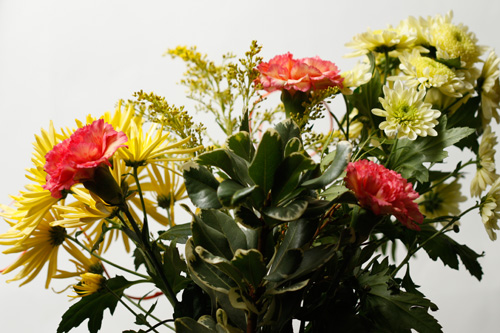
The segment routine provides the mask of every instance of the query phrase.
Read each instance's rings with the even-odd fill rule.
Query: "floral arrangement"
[[[11,280],[32,281],[47,266],[46,289],[54,279],[67,279],[73,300],[61,319],[57,333],[69,332],[87,320],[89,332],[99,332],[106,309],[113,313],[119,303],[130,311],[140,329],[125,332],[158,332],[170,329],[179,332],[411,332],[441,332],[441,326],[431,314],[438,307],[420,291],[410,276],[411,258],[419,251],[453,269],[459,269],[459,259],[471,275],[480,280],[483,273],[478,259],[483,255],[452,239],[464,215],[475,212],[491,240],[495,240],[500,214],[500,183],[494,159],[497,139],[490,126],[491,118],[500,121],[499,59],[493,51],[477,44],[476,36],[463,25],[452,23],[452,13],[425,18],[408,17],[397,26],[361,33],[346,44],[361,61],[352,70],[343,72],[332,62],[316,57],[298,59],[288,52],[265,61],[259,56],[261,48],[255,41],[241,60],[227,53],[219,65],[192,47],[176,47],[165,54],[184,60],[188,69],[182,82],[197,105],[196,111],[210,114],[227,138],[219,143],[182,107],[176,107],[153,93],[137,92],[129,101],[120,101],[113,112],[76,121],[76,127],[56,130],[52,124],[35,137],[32,167],[27,170],[30,183],[0,213],[11,228],[0,237],[5,252],[20,255],[3,273],[19,272]],[[477,168],[469,190],[476,203],[464,209],[461,182],[468,165]],[[128,267],[107,256],[109,248],[123,248],[130,258]],[[468,150],[475,158],[449,165],[449,151]],[[156,301],[167,300],[174,309],[173,314],[155,313]],[[323,119],[332,124],[327,132],[316,132],[316,124]],[[149,286],[138,300],[128,294],[138,286]],[[281,94],[281,103],[268,107],[267,95]],[[345,107],[331,107],[333,98],[343,98]],[[394,256],[397,247],[406,253],[403,260]],[[69,256],[64,265],[58,257]]]

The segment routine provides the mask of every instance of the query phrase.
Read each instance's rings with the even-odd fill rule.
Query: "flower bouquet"
[[[261,48],[255,41],[242,59],[227,53],[219,65],[192,47],[178,47],[165,53],[186,63],[185,84],[199,114],[207,112],[227,138],[220,143],[182,107],[176,107],[154,93],[136,92],[130,100],[118,102],[115,111],[77,121],[75,127],[56,130],[53,124],[36,136],[31,168],[26,171],[30,183],[0,213],[11,228],[0,237],[6,253],[19,253],[18,258],[2,272],[19,271],[12,279],[30,283],[47,265],[46,289],[54,279],[68,279],[71,304],[62,316],[57,333],[69,332],[88,320],[88,332],[99,332],[106,309],[112,314],[119,304],[129,310],[139,328],[125,332],[266,332],[441,332],[441,326],[431,314],[438,307],[420,291],[410,274],[411,259],[420,251],[456,270],[460,261],[474,278],[481,280],[480,254],[453,239],[465,214],[474,213],[481,220],[490,239],[495,240],[500,207],[500,182],[494,160],[496,137],[489,124],[492,118],[500,120],[499,60],[493,51],[477,44],[477,39],[464,25],[452,23],[452,13],[425,18],[408,17],[397,26],[359,34],[346,44],[361,61],[350,71],[341,72],[334,63],[317,57],[296,58],[289,52],[264,61],[259,55]],[[467,199],[460,191],[465,169],[475,166],[476,172],[469,191],[476,203],[464,209],[458,205]],[[450,162],[449,151],[468,151],[475,158]],[[124,264],[108,253],[122,248],[130,260]],[[157,304],[164,301],[172,305],[174,313],[155,312]],[[275,94],[281,95],[281,103],[268,103]],[[140,289],[142,297],[130,296]]]

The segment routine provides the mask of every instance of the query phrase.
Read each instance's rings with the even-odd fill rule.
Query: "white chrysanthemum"
[[[349,95],[352,94],[352,90],[370,81],[372,74],[370,70],[372,66],[368,63],[360,63],[358,62],[352,70],[341,73],[341,75],[343,78],[343,86],[342,93]]]
[[[492,186],[486,196],[482,198],[480,206],[480,213],[482,220],[484,226],[491,240],[496,240],[497,236],[495,231],[500,229],[497,223],[498,219],[500,216],[500,179],[497,179]]]
[[[495,151],[495,147],[497,143],[497,138],[491,130],[491,128],[488,124],[484,130],[478,152],[477,171],[471,182],[470,189],[472,196],[480,196],[487,186],[491,184],[498,179],[498,175],[496,174],[495,157],[494,159]]]
[[[477,39],[474,33],[468,31],[468,27],[462,24],[456,25],[452,23],[453,14],[451,11],[445,16],[438,15],[432,18],[429,31],[432,45],[436,48],[436,57],[443,59],[455,59],[460,58],[463,67],[468,68],[473,66],[479,59],[479,58],[486,48],[477,45]]]
[[[467,198],[461,194],[461,185],[456,178],[454,181],[448,184],[442,183],[437,185],[429,192],[419,197],[416,201],[419,205],[421,212],[429,218],[438,218],[436,217],[451,215],[456,216],[460,214],[459,203],[467,200]],[[441,222],[442,224],[446,224],[448,222]],[[459,224],[458,221],[454,224]]]
[[[415,47],[416,35],[416,31],[410,30],[403,32],[390,26],[386,29],[376,30],[367,29],[369,30],[365,32],[354,36],[352,41],[345,44],[346,47],[358,50],[345,56],[348,57],[354,57],[364,55],[370,52],[389,52],[389,56],[396,57],[403,51]],[[426,50],[422,48],[422,52]]]
[[[500,122],[500,117],[497,110],[500,108],[500,92],[499,75],[500,73],[499,68],[500,60],[492,49],[485,62],[478,80],[478,85],[481,96],[481,116],[483,120],[483,124],[488,124],[492,117],[496,119],[497,123]]]
[[[405,87],[401,81],[396,81],[393,90],[384,85],[383,89],[385,98],[379,97],[383,109],[373,109],[372,113],[387,119],[380,124],[380,129],[384,131],[388,137],[407,138],[414,140],[419,136],[436,136],[437,132],[433,129],[438,123],[437,119],[441,114],[439,110],[432,109],[432,105],[423,101],[425,94],[425,90],[418,91],[415,87]]]
[[[420,89],[426,88],[437,87],[443,94],[453,97],[461,98],[464,92],[473,90],[473,86],[466,78],[466,71],[454,70],[443,64],[431,58],[421,55],[417,49],[410,52],[404,52],[399,58],[401,62],[400,67],[404,75],[389,77],[389,80],[404,80],[406,85]]]

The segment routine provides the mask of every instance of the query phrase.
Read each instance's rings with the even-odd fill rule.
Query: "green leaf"
[[[461,61],[460,57],[456,57],[458,58],[446,59],[440,58],[436,58],[436,61],[445,65],[448,67],[456,69],[464,69],[461,65]]]
[[[346,96],[346,98],[351,106],[358,109],[360,115],[372,120],[369,122],[374,128],[378,128],[377,117],[372,114],[371,110],[380,106],[379,98],[382,94],[382,85],[380,77],[378,70],[374,69],[373,74],[371,80],[367,83],[359,87],[354,91],[352,95]],[[371,63],[374,64],[375,60]]]
[[[435,261],[439,258],[443,263],[445,265],[458,270],[459,268],[459,264],[458,257],[470,273],[470,274],[480,280],[481,280],[483,273],[481,266],[477,259],[483,256],[482,254],[478,254],[467,246],[458,243],[447,235],[442,233],[430,239],[437,231],[435,228],[429,225],[422,225],[421,231],[417,233],[417,238],[420,243],[426,242],[423,247],[431,259]]]
[[[249,228],[256,229],[262,227],[263,223],[263,221],[255,215],[255,214],[252,210],[247,208],[243,206],[239,206],[235,211],[235,220],[245,226]]]
[[[195,244],[196,246],[200,245],[215,255],[223,257],[229,260],[232,259],[237,249],[246,248],[247,244],[247,241],[244,233],[234,220],[228,215],[220,211],[212,210],[203,210],[199,216],[195,215],[192,225],[193,238],[195,239]]]
[[[415,179],[420,182],[426,182],[429,177],[428,168],[423,165],[424,162],[442,162],[448,155],[445,149],[472,134],[475,130],[470,128],[462,127],[447,129],[447,119],[444,115],[440,120],[439,124],[436,128],[438,135],[434,137],[420,137],[415,140],[401,139],[397,141],[395,150],[391,155],[386,165],[386,167],[400,173],[405,179]]]
[[[251,138],[248,132],[243,132],[243,131],[232,135],[227,138],[226,142],[226,146],[237,155],[242,158],[249,162],[251,161],[254,155],[255,151]]]
[[[305,211],[307,207],[308,202],[304,200],[296,200],[286,206],[272,207],[267,208],[264,210],[264,214],[270,217],[279,221],[287,222],[299,219]]]
[[[186,223],[177,225],[174,226],[169,228],[168,230],[160,232],[159,237],[159,239],[166,240],[174,241],[177,243],[181,243],[185,244],[185,243],[191,234],[191,223]]]
[[[222,170],[230,177],[234,180],[243,184],[252,184],[252,182],[248,175],[248,162],[241,157],[230,151],[225,149],[215,149],[215,150],[204,153],[198,156],[196,160],[200,165],[210,166],[214,166]]]
[[[206,326],[198,322],[191,318],[187,317],[182,317],[184,318],[177,318],[175,321],[175,331],[178,333],[217,333],[217,331]]]
[[[345,169],[349,161],[352,150],[352,145],[347,141],[340,141],[337,145],[335,157],[333,161],[326,171],[319,177],[312,179],[302,183],[302,186],[314,189],[322,188],[329,184],[338,178],[342,173]]]
[[[297,139],[301,142],[300,130],[299,126],[291,119],[286,119],[279,123],[275,126],[275,130],[279,133],[281,140],[283,152],[285,148],[288,144],[290,140]],[[297,143],[290,143],[295,146]]]
[[[366,292],[364,304],[362,304],[361,313],[377,324],[382,331],[395,332],[409,332],[413,329],[419,332],[441,332],[441,327],[435,318],[428,313],[429,309],[436,306],[427,299],[417,295],[399,291],[389,287],[396,283],[389,278],[387,265],[383,265],[378,272],[374,272],[362,274],[359,278],[359,283]]]
[[[304,252],[302,249],[296,248],[290,248],[292,249],[287,249],[277,262],[275,268],[270,270],[269,274],[265,278],[266,280],[274,282],[278,282],[282,281],[286,279],[293,273],[297,270],[302,260],[303,260]]]
[[[301,153],[295,152],[285,157],[279,166],[276,172],[277,177],[275,179],[272,190],[272,197],[273,203],[277,203],[289,197],[299,184],[301,175],[305,171],[314,169],[316,165],[313,160],[305,156]]]
[[[217,209],[222,207],[222,206],[217,197],[217,190],[219,183],[209,170],[204,167],[192,162],[189,162],[184,165],[183,177],[184,175],[186,189],[193,204],[202,209],[208,209],[212,208]]]
[[[180,273],[187,273],[187,266],[185,261],[181,259],[178,249],[175,242],[171,242],[169,246],[165,248],[163,256],[163,269],[168,282],[175,294],[179,293],[182,290],[189,284],[191,280]]]
[[[106,281],[103,289],[90,295],[80,298],[78,302],[74,304],[63,314],[62,319],[58,326],[57,333],[65,333],[78,326],[88,318],[88,329],[90,333],[95,333],[99,331],[101,327],[104,312],[107,308],[113,314],[119,300],[123,294],[124,290],[134,284],[128,281],[123,276],[117,276]]]
[[[233,207],[232,201],[233,197],[234,194],[239,190],[246,189],[246,187],[245,187],[239,183],[230,179],[225,179],[220,185],[217,190],[217,195],[219,199],[223,206],[228,207]]]
[[[239,249],[235,254],[235,256],[232,260],[232,265],[236,267],[242,274],[247,281],[256,289],[261,283],[263,278],[266,274],[267,271],[262,254],[258,250],[254,249],[247,250]]]
[[[284,148],[284,155],[285,157],[290,155],[293,153],[303,153],[304,149],[302,143],[300,139],[296,137],[292,137],[286,144]]]
[[[248,170],[251,177],[255,183],[257,185],[261,188],[264,194],[268,193],[274,183],[275,173],[282,159],[282,152],[280,136],[276,130],[272,129],[268,129],[264,134],[255,154],[254,158],[251,163]]]

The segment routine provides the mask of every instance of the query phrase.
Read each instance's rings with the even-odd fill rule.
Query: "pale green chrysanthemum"
[[[497,143],[497,139],[494,133],[493,134],[489,125],[484,130],[478,152],[477,171],[471,182],[470,191],[472,196],[480,196],[487,186],[492,184],[499,177],[496,173],[495,158],[494,159],[495,151],[495,147]]]
[[[500,217],[500,177],[493,184],[486,196],[482,198],[479,210],[481,215],[482,221],[487,233],[491,240],[496,240],[497,236],[495,231],[500,229],[497,222]]]
[[[369,29],[365,32],[354,36],[352,41],[345,44],[346,47],[358,50],[345,56],[346,57],[355,57],[364,55],[370,52],[376,52],[383,53],[387,51],[391,57],[396,57],[403,51],[417,47],[424,53],[426,50],[415,45],[416,37],[416,32],[412,30],[404,31],[400,31],[390,26],[386,29],[374,30]]]
[[[341,73],[342,78],[344,79],[342,83],[344,88],[341,90],[343,94],[348,95],[352,94],[352,90],[370,81],[372,77],[371,69],[371,65],[368,63],[360,63],[358,62],[355,67],[351,70]]]
[[[499,69],[500,59],[493,50],[491,50],[485,62],[478,80],[478,87],[481,98],[481,115],[484,125],[488,124],[492,117],[496,119],[497,123],[500,122],[500,117],[497,110],[500,108],[500,91],[499,76],[500,72]]]
[[[396,81],[394,85],[394,89],[391,89],[386,86],[383,87],[385,98],[379,97],[379,101],[381,102],[383,109],[373,109],[372,113],[378,116],[387,118],[379,125],[380,129],[384,131],[388,137],[407,138],[414,141],[419,136],[436,136],[437,132],[433,129],[438,123],[437,119],[441,113],[439,110],[432,109],[432,105],[423,101],[425,94],[424,90],[419,91],[415,88],[405,87],[401,81]]]
[[[455,59],[460,58],[463,68],[469,68],[479,61],[479,58],[486,48],[477,45],[477,39],[474,33],[468,31],[468,27],[462,24],[456,25],[452,23],[453,14],[451,11],[445,16],[438,15],[431,19],[430,29],[429,32],[431,39],[431,43],[436,49],[436,57],[443,59]]]
[[[403,80],[407,86],[415,87],[419,89],[436,87],[444,94],[453,97],[462,97],[464,92],[473,90],[473,86],[466,78],[466,72],[462,71],[454,70],[443,64],[429,57],[422,56],[418,50],[414,50],[410,53],[405,51],[399,58],[401,62],[400,67],[403,75],[389,77],[388,80]]]
[[[467,200],[467,198],[461,194],[461,185],[456,178],[454,181],[448,184],[444,183],[438,184],[429,192],[419,197],[416,201],[419,205],[421,212],[429,218],[436,218],[442,216],[447,216],[449,215],[456,216],[460,214],[459,203]],[[441,222],[444,226],[448,222]],[[455,224],[459,224],[458,220]]]

